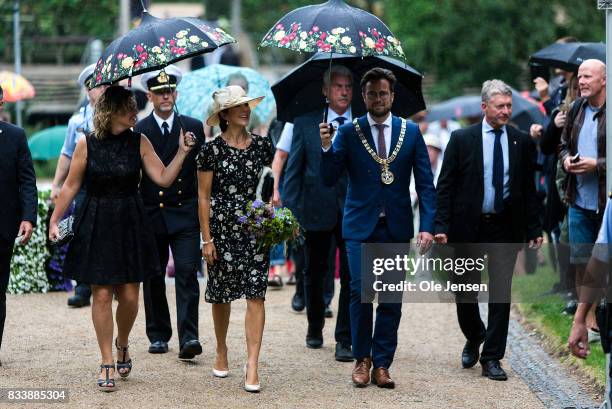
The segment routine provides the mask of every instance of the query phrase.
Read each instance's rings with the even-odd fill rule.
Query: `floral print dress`
[[[264,166],[270,166],[274,152],[273,146],[269,137],[253,135],[250,145],[245,150],[232,147],[220,136],[204,144],[196,159],[199,171],[213,171],[211,196],[210,229],[216,250],[218,259],[213,265],[208,265],[208,280],[205,295],[206,303],[227,303],[240,298],[254,299],[265,298],[269,265],[269,250],[259,249],[255,240],[249,237],[238,222],[238,218],[246,208],[248,202],[256,200],[256,190],[260,173]]]

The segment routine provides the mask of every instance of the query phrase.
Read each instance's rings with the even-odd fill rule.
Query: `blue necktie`
[[[500,129],[495,129],[491,131],[495,134],[495,137],[493,155],[493,175],[492,182],[495,192],[494,209],[497,214],[503,211],[503,193],[504,167],[503,154],[501,142],[501,137],[504,132]]]
[[[335,119],[338,122],[339,126],[342,126],[345,122],[347,119],[345,118],[346,117],[340,116]]]

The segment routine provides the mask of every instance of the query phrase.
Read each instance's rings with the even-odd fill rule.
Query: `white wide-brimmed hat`
[[[427,134],[423,135],[424,141],[426,145],[437,149],[440,150],[442,149],[441,145],[441,141],[438,135],[433,134],[429,133],[425,133]]]
[[[264,96],[256,97],[251,97],[247,96],[245,90],[239,86],[231,85],[214,91],[212,96],[213,100],[211,107],[209,116],[206,121],[206,124],[210,126],[217,126],[220,121],[219,114],[221,111],[248,103],[251,110],[252,110],[263,100]]]

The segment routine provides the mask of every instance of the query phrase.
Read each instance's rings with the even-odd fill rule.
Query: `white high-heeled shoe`
[[[228,370],[218,370],[213,367],[212,370],[213,376],[219,378],[225,378],[228,376],[229,372]]]
[[[261,387],[260,383],[256,384],[248,384],[246,383],[247,377],[247,365],[246,362],[243,369],[244,375],[244,387],[245,391],[253,393],[259,393],[261,389]]]

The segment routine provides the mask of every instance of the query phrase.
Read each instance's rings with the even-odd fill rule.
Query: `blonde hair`
[[[106,89],[97,102],[95,106],[95,112],[93,120],[94,128],[94,136],[98,139],[103,139],[111,133],[111,125],[113,116],[118,114],[121,115],[129,111],[137,109],[136,102],[132,92],[120,86],[111,86]]]

